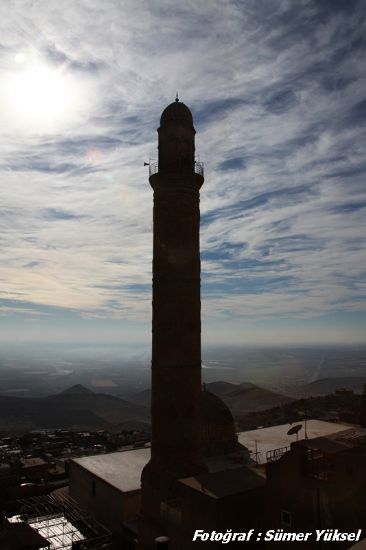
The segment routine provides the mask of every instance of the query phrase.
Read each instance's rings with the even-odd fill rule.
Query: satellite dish
[[[299,424],[292,427],[288,430],[287,435],[291,435],[298,434],[298,433],[302,428],[302,424]]]

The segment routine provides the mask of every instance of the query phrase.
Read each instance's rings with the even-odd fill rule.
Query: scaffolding
[[[81,550],[95,550],[112,548],[111,535],[109,531],[103,526],[85,513],[74,500],[67,496],[61,495],[43,495],[20,500],[21,506],[21,514],[7,519],[11,522],[25,522],[34,529],[50,543],[49,550],[73,550],[77,548]]]

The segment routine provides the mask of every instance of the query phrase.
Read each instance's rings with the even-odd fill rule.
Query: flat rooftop
[[[141,489],[141,475],[144,467],[150,459],[151,453],[151,448],[134,449],[72,459],[72,461],[100,479],[111,485],[117,489],[126,492],[135,491]],[[235,469],[242,466],[242,461],[235,453],[231,455],[211,457],[205,459],[209,472],[212,473],[230,469]]]
[[[333,433],[325,437],[321,437],[299,441],[295,444],[309,449],[319,450],[328,453],[337,453],[347,451],[357,452],[366,453],[366,429],[357,427]]]
[[[180,480],[180,483],[209,496],[216,499],[243,493],[247,491],[261,487],[265,484],[265,479],[256,472],[246,467],[239,467],[218,472],[201,474],[202,475],[189,477]]]
[[[143,448],[141,449],[136,449],[73,459],[72,461],[107,483],[124,492],[129,492],[141,489],[141,474],[144,467],[150,459],[151,448]]]
[[[258,451],[258,464],[264,464],[267,460],[267,452],[281,448],[288,447],[297,440],[296,435],[287,435],[288,430],[299,423],[303,426],[298,433],[298,441],[305,439],[305,421],[303,420],[295,424],[286,424],[237,433],[239,443],[247,447],[251,453],[252,458],[255,459],[255,452]],[[311,439],[325,436],[346,430],[349,430],[349,426],[336,423],[328,422],[317,420],[307,420],[306,424],[307,438]]]
[[[151,448],[141,448],[73,459],[72,461],[92,474],[119,490],[125,492],[141,490],[141,472],[150,459]],[[257,441],[258,463],[262,464],[266,463],[266,452],[283,447],[289,447],[296,439],[296,435],[287,435],[288,430],[294,425],[285,424],[283,425],[242,432],[238,434],[238,441],[254,454]],[[325,436],[346,430],[349,430],[349,426],[316,420],[307,420],[307,435],[309,439]],[[210,457],[206,459],[209,472],[214,473],[224,470],[235,469],[242,466],[242,461],[237,459],[233,455],[229,456]],[[298,423],[303,426],[299,432],[298,440],[305,439],[304,421]]]

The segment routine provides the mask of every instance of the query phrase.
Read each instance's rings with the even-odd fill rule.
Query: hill
[[[239,385],[223,381],[214,381],[216,382],[205,383],[205,388],[212,393],[220,397],[222,397],[227,394],[235,390]]]
[[[259,411],[292,402],[292,398],[271,391],[260,387],[248,382],[239,384],[235,384],[223,381],[218,381],[205,384],[206,390],[220,397],[228,406],[234,416],[241,415],[251,411]],[[135,404],[142,405],[147,408],[150,407],[151,394],[151,390],[144,390],[131,397],[130,401]]]
[[[0,396],[0,431],[25,431],[46,428],[69,428],[85,430],[105,429],[116,431],[122,424],[135,422],[149,424],[149,411],[143,407],[113,396],[93,392],[79,385],[70,388],[61,393],[43,398],[23,398]]]
[[[151,399],[151,389],[147,389],[140,392],[134,394],[128,398],[129,402],[130,402],[137,405],[142,406],[148,409],[150,409]]]
[[[303,422],[304,418],[346,423],[357,424],[361,423],[361,399],[360,395],[352,392],[339,392],[331,394],[308,397],[295,400],[282,406],[273,407],[266,410],[249,412],[236,417],[237,424],[241,430],[251,430],[260,427],[264,427]]]
[[[211,384],[207,384],[205,388],[220,397],[229,407],[234,417],[253,411],[259,411],[292,402],[292,398],[271,391],[247,382],[238,385],[232,384],[230,389],[226,383],[216,382]]]
[[[61,392],[61,395],[89,395],[95,393],[90,390],[84,386],[80,384],[76,384],[65,390]]]
[[[356,393],[362,393],[364,385],[366,382],[366,377],[335,377],[333,378],[328,378],[320,379],[305,385],[295,388],[296,394],[307,396],[324,395],[333,393],[337,390],[346,389],[354,391]]]

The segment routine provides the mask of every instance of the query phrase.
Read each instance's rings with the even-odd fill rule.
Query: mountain
[[[205,388],[212,393],[220,397],[222,397],[227,394],[235,390],[239,385],[223,381],[214,381],[216,382],[205,383]]]
[[[345,389],[354,391],[356,393],[362,393],[364,385],[366,384],[366,377],[336,377],[332,378],[328,378],[320,379],[305,385],[293,389],[296,390],[296,394],[307,396],[324,395],[333,393],[337,390]]]
[[[212,393],[213,393],[220,397],[224,397],[226,395],[231,395],[237,393],[241,393],[242,391],[249,390],[256,387],[258,387],[249,382],[244,382],[240,384],[236,384],[230,383],[223,381],[216,381],[205,384],[205,388]]]
[[[145,407],[148,409],[150,408],[151,398],[151,391],[150,389],[146,389],[131,396],[127,399],[132,403]]]
[[[85,430],[106,429],[116,432],[121,424],[135,422],[149,424],[149,411],[144,407],[110,395],[95,393],[80,385],[76,385],[66,390],[61,393],[43,398],[23,398],[0,396],[0,431],[23,431],[46,428],[69,428]]]
[[[232,389],[222,385],[223,383],[206,384],[206,389],[219,396],[227,405],[230,409],[234,417],[250,412],[259,411],[269,408],[286,404],[294,400],[290,397],[268,390],[247,382],[236,385],[231,383]],[[218,393],[219,390],[222,394]]]
[[[223,381],[218,381],[205,384],[205,389],[221,398],[229,407],[234,417],[252,411],[259,411],[276,406],[285,404],[293,401],[295,399],[259,387],[249,382],[245,382],[240,384],[235,384]],[[131,402],[147,408],[150,407],[151,394],[151,390],[145,390],[136,394],[129,399]]]
[[[85,394],[89,395],[95,393],[90,390],[84,386],[80,384],[76,384],[67,389],[62,392],[61,391],[61,395],[85,395]]]

